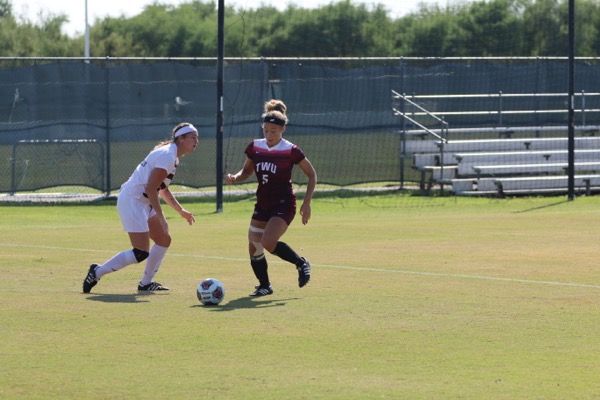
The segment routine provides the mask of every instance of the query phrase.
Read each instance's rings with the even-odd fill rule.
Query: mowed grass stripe
[[[566,282],[533,280],[527,279],[498,277],[477,275],[472,275],[441,273],[392,269],[360,267],[311,263],[312,267],[325,268],[329,268],[345,270],[388,273],[394,273],[411,275],[441,277],[446,277],[456,279],[471,279],[509,282],[557,286],[570,286],[596,289],[600,289],[600,285],[596,285]],[[53,246],[20,245],[14,244],[0,243],[0,247],[21,247],[28,248],[49,249],[63,251],[72,251],[102,253],[114,253],[113,251],[78,248],[73,248]],[[191,254],[178,254],[168,253],[166,257],[175,257],[194,258],[212,260],[221,260],[241,262],[246,262],[246,259],[240,258]],[[270,263],[275,264],[286,264],[285,262],[271,259]]]

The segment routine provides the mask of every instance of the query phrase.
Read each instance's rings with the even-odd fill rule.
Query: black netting
[[[260,116],[264,100],[279,98],[288,104],[290,123],[285,136],[303,148],[317,169],[320,182],[341,185],[369,182],[399,182],[401,178],[399,132],[404,122],[392,112],[392,91],[415,96],[433,95],[417,101],[429,111],[441,115],[454,128],[465,127],[561,125],[567,123],[566,98],[562,96],[510,96],[516,94],[567,93],[567,61],[558,59],[503,60],[463,59],[249,59],[227,60],[225,68],[224,131],[223,159],[225,172],[236,172],[243,163],[245,146],[253,138],[261,135]],[[183,161],[174,183],[196,188],[216,186],[216,60],[205,59],[137,60],[74,60],[14,62],[0,70],[0,192],[10,193],[58,186],[86,186],[104,192],[115,191],[157,142],[168,137],[173,126],[182,121],[190,121],[200,129],[200,150]],[[600,85],[598,62],[578,62],[576,71],[577,93],[597,93]],[[600,112],[577,114],[578,122],[600,125]],[[584,109],[600,109],[600,96],[587,96]],[[511,113],[510,110],[543,110],[564,109],[564,113]],[[461,95],[465,94],[491,94],[495,96],[452,98],[434,95]],[[303,174],[295,178],[302,184]]]

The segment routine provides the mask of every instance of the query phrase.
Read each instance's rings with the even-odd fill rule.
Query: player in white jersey
[[[193,214],[184,209],[169,189],[181,156],[191,153],[198,147],[198,131],[192,124],[184,122],[177,125],[172,132],[172,138],[157,145],[137,167],[128,180],[122,185],[118,196],[117,207],[124,230],[128,233],[133,249],[118,253],[101,265],[92,264],[83,282],[83,292],[88,293],[104,275],[121,269],[128,265],[146,260],[144,272],[138,286],[139,291],[169,290],[170,289],[153,280],[171,243],[168,227],[161,205],[160,198],[179,213],[191,226],[195,221]],[[150,249],[150,239],[155,243]]]

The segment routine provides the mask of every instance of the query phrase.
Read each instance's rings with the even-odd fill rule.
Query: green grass
[[[305,227],[297,219],[283,239],[313,262],[313,279],[307,287],[298,289],[295,269],[269,255],[274,295],[257,299],[247,298],[255,284],[246,253],[246,232],[254,200],[227,202],[223,213],[215,214],[212,202],[186,202],[186,207],[198,216],[193,227],[168,210],[173,244],[156,279],[173,289],[167,294],[138,295],[135,289],[143,266],[132,266],[104,277],[89,295],[81,294],[81,284],[90,262],[101,262],[129,245],[119,223],[114,205],[0,206],[0,299],[0,399],[134,399],[148,397],[170,399],[222,398],[233,399],[591,399],[600,396],[599,330],[600,280],[597,251],[600,197],[579,198],[571,203],[560,197],[495,200],[447,197],[429,198],[387,194],[352,198],[318,196],[313,203],[313,220]],[[217,307],[201,306],[195,296],[195,285],[209,275],[225,282],[226,300]]]

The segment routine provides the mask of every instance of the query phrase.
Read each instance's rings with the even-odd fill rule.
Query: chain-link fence
[[[15,58],[0,61],[0,124],[0,193],[9,194],[55,191],[93,192],[103,196],[115,191],[157,142],[169,137],[172,127],[183,120],[191,122],[200,129],[200,149],[183,160],[173,183],[194,189],[213,188],[221,178],[216,176],[216,60],[191,58],[165,59],[79,59]],[[360,58],[312,59],[227,59],[225,65],[223,154],[224,172],[236,172],[243,163],[245,147],[252,138],[261,136],[260,117],[264,101],[274,97],[285,100],[291,120],[285,136],[304,150],[317,169],[321,183],[338,186],[384,182],[418,182],[419,176],[409,174],[400,175],[401,165],[399,132],[404,122],[392,112],[392,92],[421,95],[524,93],[567,93],[567,60],[559,58],[497,59]],[[425,108],[435,113],[436,108],[460,112],[446,118],[451,127],[497,125],[495,113],[461,114],[460,110],[494,110],[498,100],[484,97],[466,98],[451,97],[424,100]],[[527,96],[537,104],[520,104],[524,100],[514,96],[511,106],[532,109],[565,106],[565,115],[519,115],[518,125],[563,124],[566,120],[566,97],[546,98]],[[600,92],[598,59],[580,59],[576,65],[577,91]],[[589,123],[599,124],[600,114],[586,114]],[[302,185],[304,177],[299,173],[294,179]],[[591,108],[600,108],[599,104],[587,104]]]

